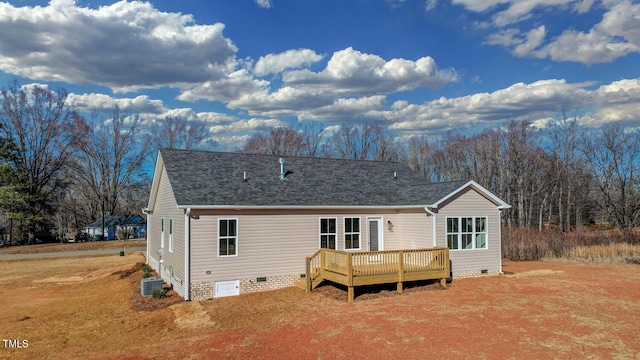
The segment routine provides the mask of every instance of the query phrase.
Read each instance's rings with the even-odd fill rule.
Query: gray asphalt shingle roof
[[[280,179],[280,156],[217,152],[161,149],[160,153],[175,197],[179,206],[370,206],[424,206],[432,204],[463,185],[466,181],[427,183],[421,176],[402,164],[395,162],[369,161],[285,156],[285,172],[289,172],[285,180]],[[247,180],[243,181],[245,172]]]

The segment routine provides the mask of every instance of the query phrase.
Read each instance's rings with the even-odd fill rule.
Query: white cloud
[[[254,118],[247,120],[241,120],[233,122],[229,124],[223,125],[215,125],[210,127],[210,132],[214,134],[222,134],[237,133],[246,132],[263,131],[267,131],[274,127],[279,127],[286,126],[286,123],[276,119],[267,119]]]
[[[501,9],[506,6],[506,9],[493,13],[492,20],[493,25],[500,27],[520,22],[525,20],[531,17],[534,9],[548,7],[564,7],[572,5],[575,11],[579,13],[583,13],[589,10],[593,4],[593,0],[452,0],[452,4],[460,4],[470,11],[479,12],[484,12],[497,8]]]
[[[509,47],[518,45],[523,44],[524,40],[519,29],[513,28],[501,30],[488,36],[484,44],[493,45],[499,45],[505,47]]]
[[[526,35],[526,40],[522,43],[514,47],[513,53],[518,56],[525,56],[529,55],[535,51],[544,41],[546,34],[546,29],[544,25],[542,25],[537,28],[530,30]]]
[[[356,98],[341,98],[328,105],[315,108],[305,111],[300,112],[298,116],[300,120],[315,120],[335,122],[341,122],[347,119],[352,119],[364,116],[371,111],[382,111],[386,104],[386,96],[377,95],[376,96]]]
[[[402,59],[394,59],[386,61],[377,55],[362,53],[350,47],[343,50],[335,52],[322,72],[316,73],[306,69],[283,73],[283,82],[289,86],[319,89],[345,95],[361,95],[365,96],[412,90],[418,87],[439,88],[450,82],[456,82],[458,77],[454,70],[440,70],[433,59],[427,56],[414,61]]]
[[[224,24],[202,25],[195,24],[192,16],[158,11],[150,3],[138,1],[121,1],[95,9],[77,6],[73,0],[57,0],[44,7],[16,7],[7,3],[0,3],[0,62],[0,70],[31,79],[61,81],[78,84],[102,84],[117,90],[134,90],[139,88],[192,83],[222,78],[235,64],[236,48],[231,41],[223,36]]]
[[[75,110],[81,112],[112,112],[117,105],[122,112],[135,114],[139,113],[162,114],[166,109],[161,100],[151,100],[147,95],[142,95],[132,98],[116,98],[103,94],[98,94],[94,93],[88,94],[76,94],[72,93],[67,96],[66,104]]]
[[[581,0],[583,1],[576,3],[574,9],[575,11],[580,14],[584,14],[590,10],[595,0]]]
[[[391,123],[390,128],[398,132],[400,138],[406,138],[415,135],[428,135],[441,134],[448,131],[458,131],[480,125],[500,124],[509,120],[530,121],[536,126],[543,127],[550,120],[562,112],[581,112],[581,122],[588,126],[599,126],[611,122],[619,122],[638,125],[640,109],[640,79],[629,79],[612,82],[592,90],[593,83],[568,83],[564,80],[550,79],[535,82],[530,84],[520,83],[489,93],[479,93],[456,98],[442,98],[421,104],[412,104],[406,101],[396,101],[389,109],[368,112],[367,117]]]
[[[605,10],[601,23],[595,24],[589,31],[579,31],[575,29],[568,29],[556,36],[549,37],[549,41],[545,43],[548,34],[546,25],[540,25],[525,34],[518,28],[500,29],[486,38],[485,44],[502,46],[510,49],[515,56],[528,57],[549,58],[556,61],[570,61],[588,64],[611,62],[618,58],[634,53],[640,52],[640,4],[627,0],[602,0],[602,6]],[[500,11],[493,15],[493,25],[499,27],[517,23],[529,17],[536,8],[553,7],[567,8],[571,7],[575,13],[583,14],[589,11],[593,6],[594,0],[506,0],[486,1],[454,0],[454,3],[463,4],[468,10],[481,12],[489,10],[495,6],[500,4],[508,6],[506,10]]]
[[[264,76],[270,74],[277,74],[283,72],[284,70],[300,68],[304,66],[308,66],[321,60],[322,56],[309,49],[297,49],[295,50],[290,50],[277,54],[269,54],[258,59],[254,68],[253,73],[258,76]]]
[[[438,1],[439,0],[427,0],[425,4],[425,11],[428,12],[433,10],[437,7]]]
[[[194,102],[200,100],[206,100],[227,102],[235,100],[244,96],[252,96],[252,94],[263,92],[268,88],[269,82],[265,80],[254,79],[247,69],[240,69],[214,81],[207,81],[184,90],[177,98],[184,101]]]
[[[586,89],[590,83],[569,84],[562,80],[551,79],[539,81],[530,84],[518,83],[506,88],[490,93],[481,93],[455,98],[442,98],[419,105],[401,101],[394,103],[390,109],[376,113],[371,111],[368,115],[394,123],[389,128],[402,132],[429,133],[437,133],[453,130],[459,130],[481,124],[501,123],[510,119],[534,121],[552,114],[556,114],[564,110],[581,109],[589,106],[593,98]]]
[[[632,53],[640,52],[640,4],[624,0],[622,1],[604,1],[605,5],[610,6],[604,15],[601,22],[597,24],[588,32],[582,32],[568,29],[538,52],[537,56],[550,58],[557,61],[572,61],[590,64],[609,62]]]
[[[273,5],[271,0],[255,0],[256,4],[261,7],[264,8],[271,8]]]
[[[282,85],[273,90],[271,81],[253,79],[248,70],[238,70],[231,76],[192,87],[178,96],[179,100],[192,101],[203,99],[224,101],[230,109],[243,109],[248,111],[250,115],[273,117],[296,116],[312,118],[332,119],[336,116],[356,116],[361,109],[357,107],[366,104],[367,110],[379,109],[387,94],[412,90],[419,87],[437,88],[458,79],[454,70],[440,70],[431,57],[424,57],[415,61],[403,59],[392,59],[387,61],[376,55],[363,53],[350,48],[333,53],[324,70],[316,73],[308,69],[296,70],[286,70],[293,67],[302,66],[313,61],[318,61],[319,55],[309,50],[296,50],[265,56],[258,61],[254,69],[258,74],[277,73],[282,71]],[[345,104],[358,105],[350,107]]]
[[[464,6],[468,10],[478,12],[482,12],[501,4],[508,3],[512,0],[452,0],[452,4],[460,4]]]

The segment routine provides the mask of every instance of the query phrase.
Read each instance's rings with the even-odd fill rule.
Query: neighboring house
[[[123,235],[127,238],[144,238],[146,234],[146,221],[141,215],[106,215],[104,218],[104,234],[106,240],[120,239]],[[96,239],[103,235],[103,221],[101,217],[94,222],[86,226],[85,227],[84,231],[88,233],[92,239]]]
[[[454,278],[501,274],[501,210],[511,207],[474,181],[427,183],[423,177],[398,162],[369,161],[292,157],[162,149],[158,153],[147,212],[147,262],[186,300],[197,300],[291,286],[305,273],[305,259],[323,247],[351,251],[367,251],[449,247]]]

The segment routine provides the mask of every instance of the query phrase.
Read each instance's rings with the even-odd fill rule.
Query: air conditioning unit
[[[142,296],[150,296],[152,295],[154,290],[157,289],[163,289],[163,280],[159,277],[151,277],[147,278],[143,278],[141,281],[141,292]]]

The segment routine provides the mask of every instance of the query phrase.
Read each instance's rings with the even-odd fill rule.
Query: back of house
[[[161,149],[158,154],[147,212],[148,262],[185,300],[198,300],[291,286],[305,275],[305,258],[324,248],[352,252],[449,247],[454,277],[490,275],[501,273],[500,232],[500,212],[510,206],[473,181],[428,183],[418,174],[400,163],[389,162],[277,156]]]

